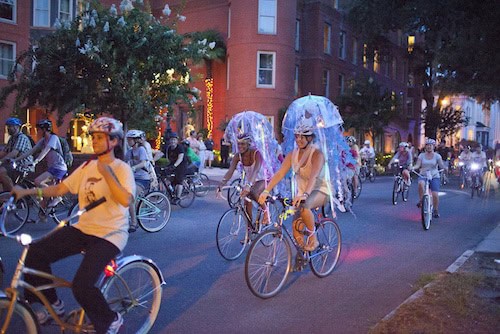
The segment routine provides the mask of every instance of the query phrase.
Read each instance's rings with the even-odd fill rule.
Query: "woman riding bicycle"
[[[112,118],[102,117],[91,123],[89,131],[92,137],[92,145],[97,158],[84,163],[59,184],[43,188],[24,189],[16,186],[12,192],[18,198],[29,195],[36,195],[40,197],[50,197],[61,196],[69,192],[77,194],[80,208],[105,196],[106,201],[91,211],[83,213],[76,224],[58,229],[39,241],[31,245],[26,260],[26,267],[51,273],[51,264],[61,259],[77,254],[83,253],[83,259],[73,279],[72,290],[75,298],[85,311],[93,325],[96,333],[117,333],[123,322],[122,316],[112,311],[96,284],[105,266],[124,249],[128,239],[128,207],[135,196],[135,186],[134,177],[130,166],[118,158],[122,156],[121,141],[123,137],[122,123]],[[64,303],[58,299],[55,289],[47,289],[44,293],[58,315],[64,314]],[[26,281],[35,286],[49,284],[47,280],[26,274]],[[46,323],[51,317],[44,307],[35,312],[40,323]],[[26,291],[25,296],[30,303],[39,302],[38,298]]]
[[[402,174],[405,183],[409,186],[411,183],[410,178],[410,174],[409,169],[410,171],[412,167],[412,163],[413,159],[410,151],[408,151],[408,143],[402,141],[399,145],[398,150],[390,161],[388,166],[392,166],[396,161],[402,169],[401,175]]]
[[[424,175],[428,172],[430,172],[432,177],[430,184],[430,188],[432,192],[433,204],[434,211],[433,212],[433,217],[438,218],[440,217],[438,209],[439,205],[439,198],[438,194],[440,187],[440,179],[439,170],[445,168],[441,155],[435,152],[434,151],[437,142],[433,139],[429,138],[426,141],[424,152],[419,155],[416,163],[413,167],[413,169],[420,169],[420,174]],[[417,205],[420,208],[423,195],[424,195],[424,188],[426,180],[424,177],[419,177],[418,181],[419,201]]]
[[[297,192],[292,202],[294,206],[301,206],[300,213],[300,217],[305,225],[308,236],[305,246],[302,232],[298,230],[302,228],[295,223],[298,217],[294,220],[293,229],[294,238],[305,251],[313,251],[318,247],[319,243],[315,234],[314,215],[311,209],[324,205],[328,197],[328,188],[325,176],[325,159],[321,150],[313,144],[314,138],[313,126],[309,125],[304,122],[299,122],[294,130],[295,142],[298,147],[285,157],[280,169],[271,179],[268,185],[259,198],[259,204],[264,204],[270,192],[279,181],[283,179],[291,168],[292,168],[296,175],[297,185]],[[300,205],[303,200],[304,204]]]

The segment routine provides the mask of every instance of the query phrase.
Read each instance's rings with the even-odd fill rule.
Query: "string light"
[[[167,114],[165,113],[169,111],[167,111],[160,108],[158,114],[155,118],[157,119],[157,136],[155,142],[155,149],[158,150],[161,148],[162,130],[162,122],[164,119],[163,114]]]
[[[207,124],[208,136],[212,136],[213,126],[213,78],[206,78],[205,81],[206,94],[207,102]]]

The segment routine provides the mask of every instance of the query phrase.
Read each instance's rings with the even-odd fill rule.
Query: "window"
[[[263,34],[276,34],[276,28],[277,6],[277,0],[259,0],[259,6],[258,29],[258,33]]]
[[[299,66],[297,65],[295,66],[294,83],[294,95],[297,96],[298,96],[299,90]]]
[[[414,116],[414,99],[412,98],[408,98],[406,102],[407,108],[407,117],[409,118],[413,118]]]
[[[8,77],[13,68],[15,60],[15,45],[16,44],[4,41],[0,41],[0,78],[4,79]]]
[[[59,19],[62,21],[72,21],[73,17],[72,12],[73,14],[73,0],[59,0]]]
[[[4,21],[15,22],[16,20],[16,0],[0,0],[0,21]]]
[[[367,50],[368,49],[367,44],[363,44],[363,66],[364,68],[368,68]]]
[[[374,58],[373,67],[373,71],[377,73],[380,73],[380,55],[378,50],[374,50]]]
[[[49,10],[49,0],[34,0],[34,14],[33,25],[39,27],[49,27],[49,19],[50,15]]]
[[[339,88],[338,92],[338,96],[340,96],[344,94],[345,90],[345,76],[343,74],[339,74],[338,79],[338,88]]]
[[[352,47],[353,45],[352,52],[352,64],[357,65],[358,61],[358,40],[355,38],[354,37]]]
[[[410,55],[413,51],[415,42],[415,36],[409,35],[407,41],[408,45],[407,50],[409,54],[410,52]]]
[[[228,15],[228,38],[232,37],[231,36],[231,9],[229,6]]]
[[[300,20],[296,20],[295,31],[295,51],[299,51],[300,49]]]
[[[322,82],[324,89],[324,96],[328,98],[329,98],[330,84],[329,86],[330,78],[330,71],[325,69],[323,72],[323,82]]]
[[[346,32],[344,31],[340,31],[339,50],[339,58],[344,59],[346,58]]]
[[[262,88],[274,88],[275,82],[275,62],[276,52],[263,52],[259,51],[257,55],[257,87]]]
[[[325,23],[324,26],[323,36],[324,46],[324,53],[327,54],[331,54],[331,25],[327,23]]]

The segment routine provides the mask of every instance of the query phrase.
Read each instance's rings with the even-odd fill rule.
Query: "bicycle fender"
[[[150,264],[153,268],[160,278],[161,283],[159,284],[163,285],[166,284],[163,275],[161,271],[154,261],[149,258],[139,255],[132,255],[128,256],[122,257],[116,259],[117,268],[119,268],[117,270],[122,267],[128,264],[135,262],[144,262]],[[106,277],[103,272],[98,282],[98,286],[102,287],[104,283],[105,283],[108,277]]]

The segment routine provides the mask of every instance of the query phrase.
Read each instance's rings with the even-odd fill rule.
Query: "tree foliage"
[[[370,132],[372,136],[376,136],[384,132],[384,127],[393,119],[397,116],[400,109],[399,99],[388,91],[384,92],[381,91],[381,86],[376,83],[372,78],[363,78],[356,78],[350,83],[346,93],[338,97],[334,104],[339,106],[340,111],[343,116],[344,124],[346,129],[353,128],[361,133]]]
[[[81,14],[71,22],[56,22],[56,30],[42,38],[20,56],[10,85],[0,92],[0,102],[3,103],[9,94],[16,93],[15,108],[26,107],[38,104],[58,113],[61,119],[66,113],[88,108],[97,114],[102,113],[112,114],[123,121],[138,122],[153,120],[158,108],[179,102],[191,104],[193,96],[197,98],[197,91],[190,88],[188,62],[199,61],[209,47],[176,32],[176,25],[182,22],[182,17],[178,15],[176,19],[168,18],[164,24],[146,11],[133,7],[129,0],[119,11],[113,6],[107,9],[103,7],[96,1],[92,1]],[[165,17],[171,15],[164,10]]]
[[[442,139],[455,133],[459,130],[466,121],[464,112],[460,109],[455,109],[450,105],[440,110],[440,116],[439,132]]]

